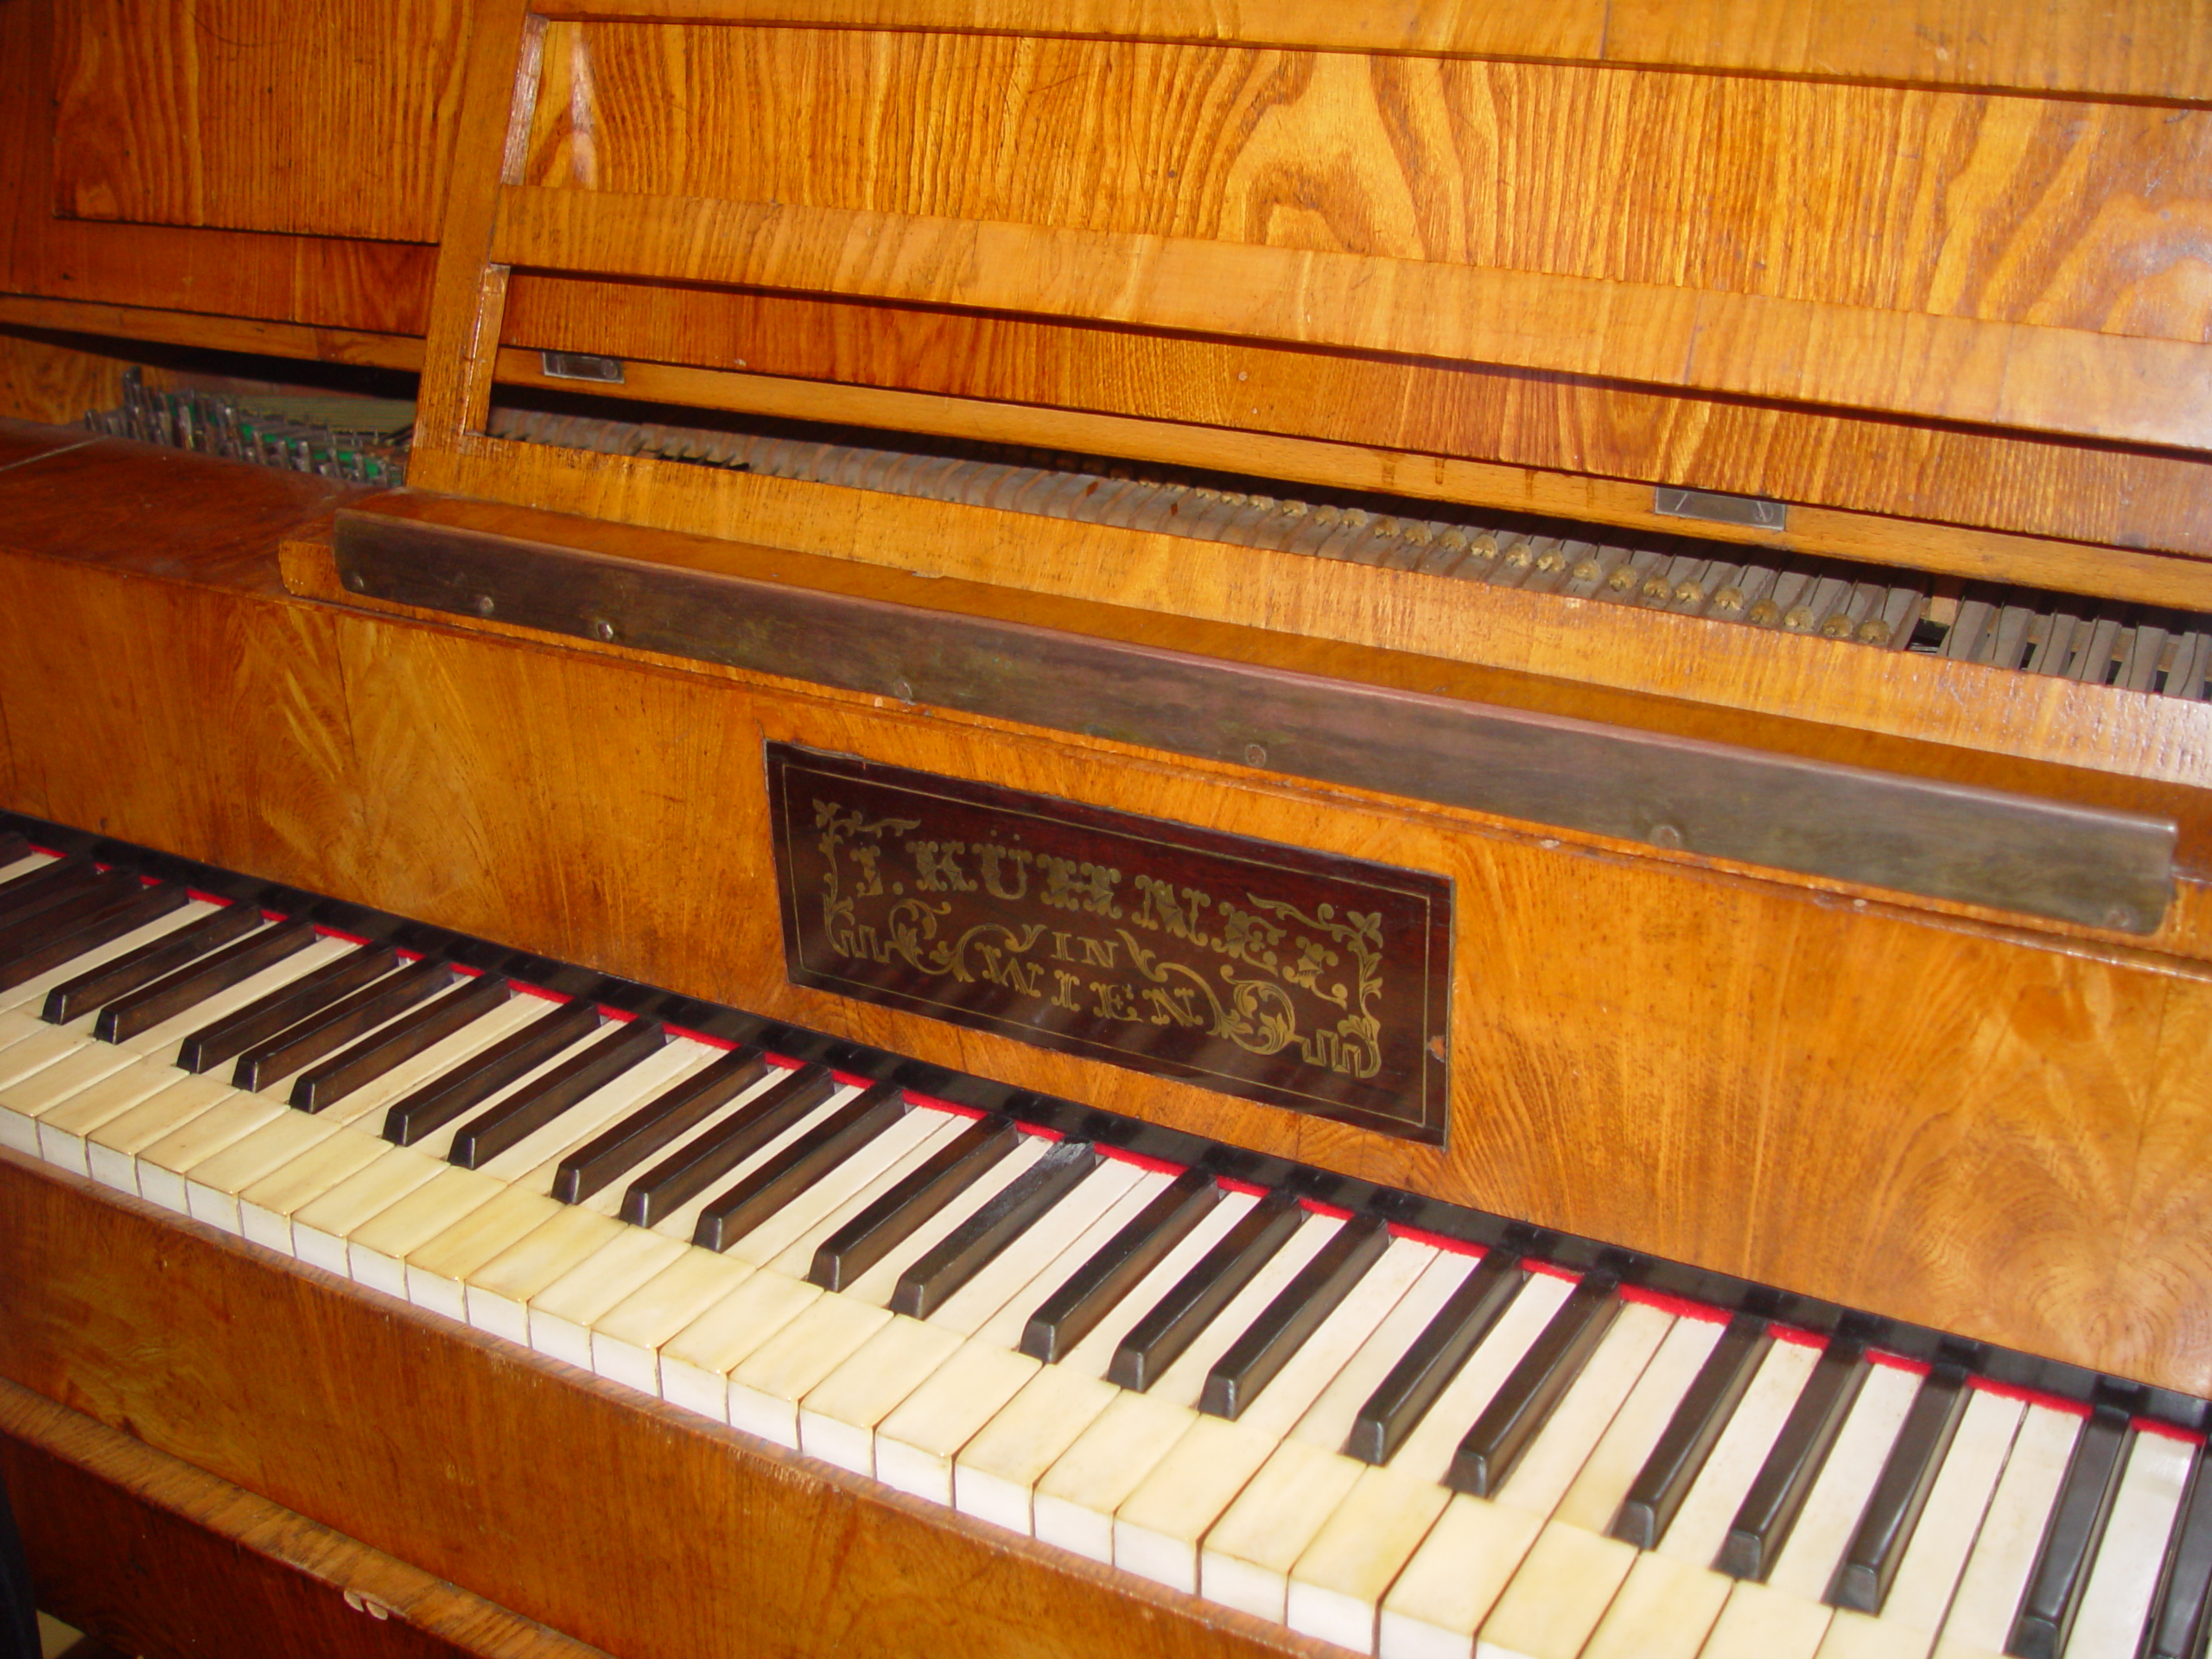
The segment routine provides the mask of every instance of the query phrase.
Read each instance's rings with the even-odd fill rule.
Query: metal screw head
[[[2115,931],[2138,931],[2138,918],[2133,909],[2125,905],[2113,905],[2107,909],[2103,924],[2108,928]]]
[[[479,594],[474,600],[474,608],[479,614],[488,617],[493,613],[496,606],[492,596],[488,594]]]
[[[358,570],[347,570],[342,575],[341,581],[344,587],[349,590],[357,593],[365,592],[367,585],[365,576]]]
[[[1656,847],[1670,849],[1680,849],[1685,843],[1681,830],[1673,823],[1661,823],[1654,825],[1648,833],[1647,840]]]
[[[1262,746],[1255,742],[1246,744],[1243,752],[1243,758],[1248,764],[1255,767],[1266,766],[1268,757],[1267,749]]]
[[[913,691],[910,682],[902,677],[894,681],[891,689],[893,696],[902,702],[912,703],[914,700]]]
[[[601,642],[612,642],[616,637],[616,626],[609,620],[600,617],[590,621],[588,632],[594,639]]]

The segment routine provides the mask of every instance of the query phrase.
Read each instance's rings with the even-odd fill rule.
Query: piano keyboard
[[[1694,1299],[1656,1265],[1278,1165],[1023,1095],[980,1107],[844,1067],[867,1052],[777,1052],[785,1028],[559,970],[530,981],[489,947],[376,918],[353,932],[315,920],[316,906],[122,852],[0,830],[0,1144],[437,1313],[924,1498],[1356,1650],[1400,1659],[1676,1656],[1731,1659],[2203,1655],[2212,1580],[2212,1506],[2200,1404],[1847,1315],[1822,1330],[1772,1317],[1784,1300],[1713,1278]]]

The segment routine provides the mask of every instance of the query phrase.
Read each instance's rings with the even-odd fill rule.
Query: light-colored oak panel
[[[995,309],[1464,362],[1480,362],[2188,448],[2212,448],[2212,412],[2200,394],[2212,346],[1810,302],[1346,254],[814,207],[519,187],[503,189],[492,257],[501,264]]]
[[[448,168],[451,114],[468,41],[469,6],[455,0],[73,0],[59,10],[54,199],[60,213],[85,219],[417,242],[432,241]]]
[[[563,24],[550,29],[526,183],[1363,255],[2159,339],[2212,339],[2212,111],[1781,79],[1570,66],[902,31]]]
[[[550,0],[546,15],[571,19],[653,19],[1217,41],[1363,52],[1404,52],[1593,60],[1781,74],[2202,101],[2212,98],[2212,21],[2201,0],[2141,0],[2096,6],[2032,7],[1986,0],[1615,0],[1607,5],[1493,6],[1433,0],[1388,8],[1316,5],[1309,0],[1081,0],[1040,8],[1031,0]]]

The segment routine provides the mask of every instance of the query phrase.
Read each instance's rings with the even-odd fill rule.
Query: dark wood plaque
[[[1451,883],[1445,878],[770,742],[766,758],[788,973],[791,982],[1440,1146],[1446,1127]]]

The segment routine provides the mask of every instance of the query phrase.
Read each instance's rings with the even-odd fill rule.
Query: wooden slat
[[[82,219],[420,242],[435,239],[436,209],[445,190],[448,133],[468,36],[469,9],[451,0],[386,0],[370,20],[346,0],[71,0],[60,15],[55,194],[59,212]]]
[[[1325,1645],[908,1498],[319,1274],[0,1152],[1,1376],[139,1437],[155,1447],[555,1629],[631,1659],[736,1659],[753,1655],[1008,1656],[1108,1659],[1138,1646],[1165,1659],[1326,1659]]]
[[[508,1612],[505,1609],[13,1383],[0,1381],[0,1475],[17,1516],[41,1604],[126,1653],[159,1659],[220,1653],[226,1659],[606,1659],[602,1651]]]
[[[994,309],[1567,372],[2183,448],[2212,448],[2212,411],[2200,395],[2212,347],[1783,300],[1347,255],[797,207],[511,187],[502,190],[492,257],[505,264]]]
[[[550,28],[525,183],[1268,246],[1786,300],[2202,343],[2212,324],[2196,227],[2207,215],[2212,119],[2154,106],[1543,64],[1448,61],[1217,47],[868,31],[593,25]]]
[[[1209,41],[1364,52],[1427,52],[1581,60],[2185,100],[2212,99],[2212,24],[2202,4],[2141,0],[2121,5],[2025,8],[1998,0],[1616,0],[1546,7],[1497,7],[1443,0],[1397,8],[1343,8],[1308,0],[1239,0],[1231,5],[1183,0],[1085,0],[1040,9],[1033,0],[552,0],[547,16],[1051,34],[1108,38]]]
[[[1214,427],[677,365],[628,362],[621,385],[593,388],[602,395],[824,423],[856,425],[1150,461],[1165,467],[1209,468],[1267,480],[1397,494],[1450,504],[1440,516],[1480,521],[1484,509],[1547,515],[1672,536],[1688,532],[1718,542],[1779,549],[2212,612],[2212,563],[1798,506],[1783,532],[1658,515],[1649,486],[1445,457],[1413,457],[1381,449]],[[572,391],[576,382],[544,374],[539,354],[509,348],[499,355],[499,379]]]
[[[2097,566],[2108,546],[2212,555],[2212,463],[2170,453],[2064,444],[1978,429],[1846,416],[1785,406],[1670,394],[1523,372],[1391,361],[1250,341],[1192,338],[1024,318],[676,286],[626,284],[518,272],[511,286],[504,338],[512,345],[585,352],[657,364],[736,370],[827,384],[816,395],[834,401],[854,384],[1027,406],[1043,421],[1089,410],[1269,436],[1306,437],[1400,453],[1389,488],[1426,495],[1430,456],[1458,457],[1577,475],[1593,504],[1586,515],[1611,522],[1607,480],[1680,485],[1922,522],[1939,542],[1948,524],[2096,543],[2075,578],[2051,585],[2098,591]],[[1917,566],[1920,559],[1853,541],[1864,556]]]
[[[131,341],[161,342],[207,349],[419,372],[424,357],[421,337],[157,308],[0,294],[0,324]]]

